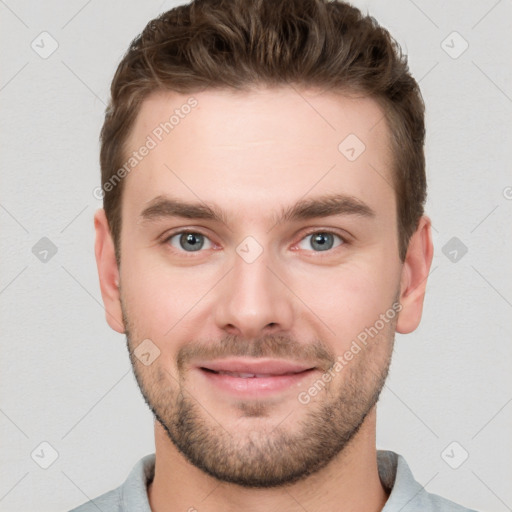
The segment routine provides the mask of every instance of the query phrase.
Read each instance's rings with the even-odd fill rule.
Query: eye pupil
[[[204,244],[204,239],[201,234],[193,233],[185,233],[180,236],[180,244],[183,249],[187,249],[192,251],[196,251],[201,249]]]
[[[323,251],[328,250],[332,248],[333,242],[333,235],[329,233],[316,233],[312,238],[312,246],[319,251]]]

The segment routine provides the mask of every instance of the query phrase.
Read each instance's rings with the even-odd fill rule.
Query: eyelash
[[[331,255],[338,250],[344,246],[349,244],[348,238],[335,231],[327,229],[323,230],[324,229],[314,229],[305,233],[301,238],[298,243],[302,242],[306,238],[314,234],[329,234],[339,238],[341,241],[341,243],[335,247],[332,248],[325,251],[315,251],[311,250],[311,252],[316,255],[313,257],[322,257],[326,253],[325,255]]]
[[[324,252],[331,256],[333,252],[342,247],[351,244],[347,237],[342,235],[335,231],[327,229],[314,229],[305,233],[295,245],[301,242],[306,238],[311,235],[320,233],[333,235],[339,238],[342,242],[337,246],[325,251],[310,251],[316,255],[315,257],[322,257]],[[180,253],[180,255],[187,255],[184,257],[194,257],[195,252],[199,253],[204,252],[204,250],[192,251],[177,250],[168,243],[175,236],[189,233],[202,235],[213,243],[207,235],[199,229],[183,229],[172,233],[165,236],[161,243],[168,246],[171,251]]]

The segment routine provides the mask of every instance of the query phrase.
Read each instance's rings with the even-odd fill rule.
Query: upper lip
[[[228,358],[224,359],[219,359],[197,363],[197,367],[203,368],[217,372],[222,371],[237,373],[263,374],[276,375],[281,375],[293,373],[298,373],[315,368],[315,366],[286,360],[272,359],[264,359],[260,358],[256,359],[244,358]]]

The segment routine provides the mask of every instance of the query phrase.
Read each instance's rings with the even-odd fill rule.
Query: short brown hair
[[[188,94],[206,89],[220,88],[245,91],[260,85],[274,87],[292,84],[301,87],[312,87],[340,92],[347,91],[374,98],[383,108],[390,131],[393,157],[393,183],[397,200],[399,255],[404,260],[411,235],[417,227],[426,198],[424,105],[418,85],[409,72],[407,60],[396,41],[373,18],[344,2],[324,0],[196,0],[166,12],[149,22],[141,34],[133,40],[117,69],[111,85],[111,95],[100,137],[101,147],[100,157],[104,208],[114,242],[117,260],[120,265],[121,204],[124,179],[115,186],[104,187],[126,161],[126,143],[143,100],[154,91],[165,90]]]

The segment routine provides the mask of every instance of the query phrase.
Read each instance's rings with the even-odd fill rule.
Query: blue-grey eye
[[[171,245],[177,249],[183,250],[187,252],[191,252],[198,251],[204,248],[211,248],[211,243],[207,237],[199,233],[191,232],[181,232],[183,233],[178,233],[172,236],[168,240]]]
[[[315,251],[326,251],[338,246],[344,242],[341,237],[333,233],[327,232],[316,232],[308,235],[300,242],[299,246],[303,249],[310,250],[311,246]],[[310,246],[308,247],[301,246],[304,242]],[[336,245],[336,238],[339,241]]]

